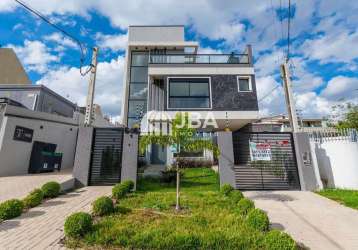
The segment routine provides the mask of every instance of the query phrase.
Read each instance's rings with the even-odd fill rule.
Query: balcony
[[[149,64],[212,64],[233,65],[237,64],[242,65],[250,65],[250,59],[248,54],[171,54],[161,55],[150,55],[149,60]]]

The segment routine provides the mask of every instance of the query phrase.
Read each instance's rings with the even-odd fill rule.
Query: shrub
[[[80,237],[84,235],[92,229],[92,218],[90,214],[82,212],[77,212],[67,217],[65,221],[64,228],[65,235],[68,237],[76,238]]]
[[[12,200],[8,200],[2,203],[0,203],[0,220],[4,220],[14,218],[20,216],[23,210],[24,206],[23,202],[21,200],[15,199],[10,199]]]
[[[229,195],[230,201],[236,204],[242,199],[244,198],[244,197],[241,191],[237,190],[235,190],[229,193]]]
[[[114,206],[111,198],[110,198],[106,196],[102,196],[95,200],[92,204],[92,210],[94,215],[96,215],[100,216],[109,214],[113,212],[114,210]]]
[[[130,180],[127,180],[117,184],[112,188],[112,196],[117,200],[118,200],[125,197],[125,195],[131,191],[134,187],[134,182]]]
[[[60,192],[61,188],[60,184],[57,182],[52,181],[44,184],[41,188],[43,192],[44,196],[44,198],[53,198],[58,196]]]
[[[208,167],[212,167],[214,163],[212,161],[208,160],[197,160],[190,158],[181,157],[181,158],[175,160],[174,165],[178,164],[180,167],[181,168],[193,168]]]
[[[269,220],[267,214],[263,211],[259,209],[254,209],[250,211],[247,216],[246,219],[247,224],[253,228],[260,231],[267,231],[269,228]]]
[[[287,234],[278,230],[272,230],[265,235],[264,240],[264,248],[268,250],[296,250],[297,248],[296,242]]]
[[[234,189],[231,185],[227,184],[223,184],[225,185],[222,185],[220,189],[221,193],[225,195],[226,196],[228,196]]]
[[[36,206],[40,204],[41,204],[42,201],[44,197],[44,194],[42,190],[40,189],[34,189],[30,194],[25,197],[23,201],[26,208],[31,208]]]
[[[253,201],[250,201],[252,200],[246,198],[242,198],[237,204],[237,210],[242,216],[246,216],[251,210],[255,208]]]

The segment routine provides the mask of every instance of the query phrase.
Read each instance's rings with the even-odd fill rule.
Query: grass
[[[354,209],[358,209],[358,190],[338,189],[326,189],[322,190],[317,192],[317,193],[323,196],[338,202],[346,206]]]
[[[102,249],[232,249],[267,249],[262,246],[265,234],[254,229],[247,225],[237,211],[237,206],[230,199],[219,192],[218,176],[213,170],[206,168],[186,169],[181,182],[181,212],[175,212],[175,183],[165,185],[156,179],[144,179],[139,181],[136,192],[121,200],[114,214],[97,219],[93,230],[79,240],[66,239],[66,246],[71,247]]]

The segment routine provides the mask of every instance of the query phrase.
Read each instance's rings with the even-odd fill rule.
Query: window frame
[[[167,77],[166,91],[167,101],[166,107],[167,105],[167,110],[211,110],[212,108],[212,100],[211,81],[211,77],[193,76],[184,76],[186,77],[180,76],[174,76],[170,77]],[[173,108],[169,107],[170,93],[170,79],[208,79],[209,87],[209,107],[202,108],[198,107],[184,108]],[[195,96],[191,97],[192,96],[188,96],[188,98],[195,98]]]
[[[237,84],[238,92],[244,92],[242,93],[249,92],[253,92],[252,87],[252,82],[251,77],[252,79],[251,75],[238,75],[237,78]],[[241,79],[247,79],[248,81],[249,86],[249,90],[240,90],[240,86],[239,81]]]

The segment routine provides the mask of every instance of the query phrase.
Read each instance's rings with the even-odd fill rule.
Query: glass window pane
[[[147,97],[147,92],[148,88],[147,84],[130,84],[130,99],[146,99]]]
[[[187,98],[171,97],[169,100],[169,108],[179,108],[177,109],[184,108],[194,108],[192,109],[199,108],[209,108],[210,106],[210,102],[209,98],[200,98],[196,97],[192,98]]]
[[[190,96],[209,96],[209,84],[206,82],[200,82],[196,83],[192,82],[194,83],[190,83]]]
[[[148,68],[146,67],[131,67],[131,82],[142,82],[146,83],[148,80]]]
[[[133,100],[129,100],[128,111],[128,117],[136,118],[144,116],[145,113],[146,115],[147,105],[145,101]]]
[[[185,82],[170,82],[170,96],[189,96],[189,83]]]
[[[250,91],[249,80],[250,79],[244,78],[239,78],[239,90],[242,91]]]
[[[148,54],[143,52],[132,52],[132,59],[131,57],[132,66],[147,66],[148,64]]]

